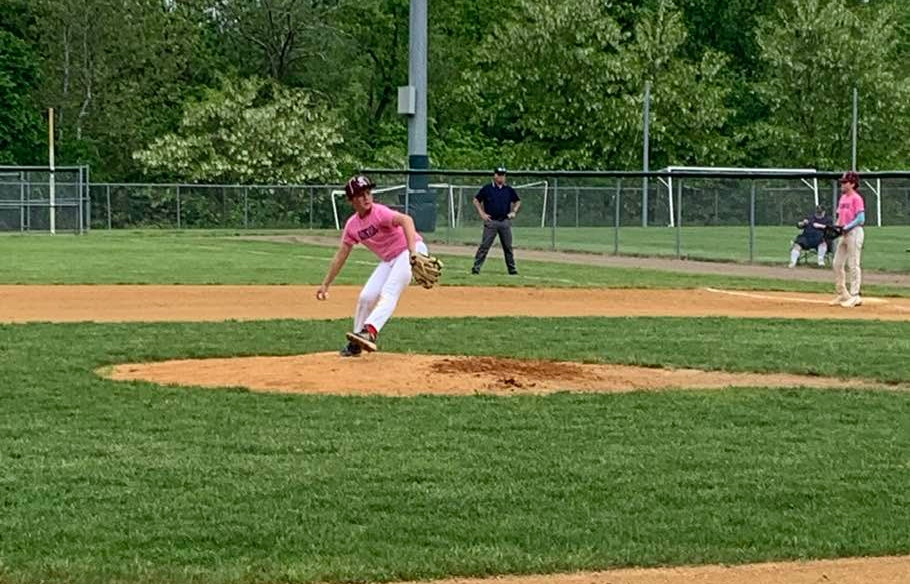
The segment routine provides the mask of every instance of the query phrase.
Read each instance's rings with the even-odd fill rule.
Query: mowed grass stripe
[[[117,362],[228,355],[291,354],[336,348],[347,321],[101,325],[91,324],[1,326],[0,336],[0,581],[269,582],[362,581],[594,569],[625,565],[683,564],[902,553],[910,552],[910,468],[905,457],[910,450],[910,393],[869,391],[753,390],[500,398],[349,398],[253,394],[240,390],[202,390],[113,383],[94,376],[94,367]],[[792,370],[906,381],[907,323],[782,323],[715,319],[473,319],[393,320],[384,333],[385,349],[682,365],[737,370]],[[849,358],[831,358],[856,343]]]
[[[284,243],[231,239],[226,232],[201,233],[147,232],[94,232],[84,237],[0,236],[0,253],[5,258],[0,267],[0,284],[320,284],[335,250],[325,247]],[[522,261],[519,277],[506,276],[500,256],[491,256],[483,273],[480,277],[470,275],[472,257],[442,256],[446,265],[442,282],[446,285],[648,288],[696,288],[713,287],[746,290],[770,290],[833,293],[833,283],[800,281],[798,272],[789,280],[662,272],[657,270],[619,268]],[[357,248],[335,283],[363,285],[376,263],[376,259],[370,252]],[[866,286],[863,291],[871,295],[910,296],[910,288],[895,286]]]

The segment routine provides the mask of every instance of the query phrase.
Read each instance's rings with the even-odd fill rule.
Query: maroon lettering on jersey
[[[372,237],[378,233],[378,229],[375,226],[371,225],[364,229],[363,229],[358,232],[358,238],[362,241],[368,239]]]

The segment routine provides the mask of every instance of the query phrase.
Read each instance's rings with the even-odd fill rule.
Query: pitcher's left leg
[[[848,253],[847,251],[846,236],[842,236],[837,240],[835,250],[833,265],[833,270],[835,278],[835,285],[837,296],[828,304],[835,306],[850,299],[849,292],[846,287],[846,267]]]
[[[864,231],[863,227],[855,227],[852,233],[852,241],[847,242],[849,246],[848,263],[851,273],[850,292],[851,296],[860,297],[862,279],[861,260],[862,251],[864,243]]]
[[[403,292],[407,289],[412,277],[409,253],[405,250],[391,262],[391,270],[382,288],[378,301],[366,321],[367,326],[372,326],[378,333],[383,327],[392,315]],[[417,242],[416,249],[419,253],[428,254],[428,250],[424,242]]]

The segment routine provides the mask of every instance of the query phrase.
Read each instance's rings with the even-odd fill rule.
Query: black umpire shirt
[[[491,182],[480,189],[475,198],[482,203],[484,211],[494,220],[499,221],[505,220],[511,211],[511,204],[520,200],[516,191],[509,184],[504,184],[500,187],[493,182]]]

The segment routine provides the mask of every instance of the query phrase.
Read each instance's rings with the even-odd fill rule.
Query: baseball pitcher
[[[327,300],[329,287],[347,260],[354,245],[360,243],[372,251],[380,260],[361,292],[355,310],[353,331],[347,334],[348,343],[339,353],[346,357],[357,356],[363,351],[376,351],[378,333],[393,314],[400,297],[413,278],[427,289],[438,281],[443,265],[435,258],[428,256],[428,249],[416,229],[412,218],[373,201],[372,189],[376,186],[367,176],[358,175],[348,181],[344,189],[355,213],[346,221],[340,245],[316,294],[317,300]]]

